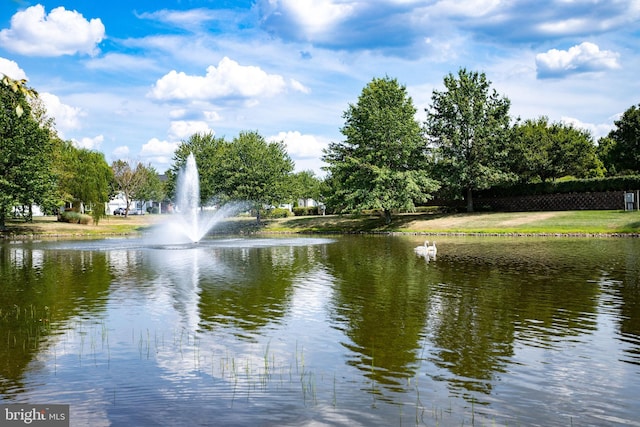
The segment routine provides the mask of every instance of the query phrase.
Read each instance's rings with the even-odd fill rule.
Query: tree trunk
[[[391,223],[391,210],[387,209],[384,210],[385,224],[388,225]]]
[[[256,209],[257,213],[256,218],[258,226],[259,225],[261,224],[261,220],[260,209],[258,208]]]
[[[466,199],[467,205],[467,212],[472,212],[474,211],[472,193],[472,189],[473,188],[469,187],[467,189]]]

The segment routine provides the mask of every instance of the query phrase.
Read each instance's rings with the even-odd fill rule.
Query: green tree
[[[0,80],[0,231],[6,228],[6,219],[12,208],[16,206],[28,206],[28,212],[27,219],[31,218],[31,205],[36,204],[42,204],[47,197],[53,190],[53,182],[51,174],[51,166],[52,142],[49,131],[39,123],[33,115],[29,100],[37,96],[35,90],[28,88],[25,80],[17,81],[5,76]]]
[[[608,135],[608,141],[601,141],[600,144],[606,147],[606,156],[604,161],[608,163],[607,166],[618,173],[640,173],[640,104],[632,106],[626,110],[620,118],[614,122],[615,128]],[[604,149],[600,152],[604,155]]]
[[[130,203],[138,197],[138,194],[143,185],[143,179],[145,178],[142,171],[143,165],[139,162],[135,169],[131,167],[128,161],[122,160],[117,160],[112,163],[111,167],[113,174],[113,178],[115,186],[114,190],[121,192],[125,200],[125,217],[128,215]]]
[[[142,167],[141,169],[144,176],[142,180],[143,184],[139,192],[139,198],[142,200],[162,201],[166,197],[165,187],[160,178],[159,174],[151,164]]]
[[[318,202],[321,196],[320,191],[321,180],[317,177],[316,178],[314,171],[308,170],[295,173],[291,177],[292,181],[291,194],[292,199],[296,201],[299,199],[312,199]]]
[[[562,123],[549,123],[548,118],[543,116],[535,120],[528,120],[514,126],[512,135],[513,149],[511,159],[514,170],[524,182],[539,180],[543,181],[552,180],[569,175],[581,178],[603,176],[604,168],[596,153],[596,147],[591,135],[588,131],[575,128],[571,125]]]
[[[57,154],[55,158],[55,169],[60,195],[65,202],[74,204],[80,212],[84,212],[87,208],[91,209],[91,213],[95,224],[98,224],[100,219],[105,216],[105,205],[112,195],[113,171],[105,159],[103,154],[99,152],[81,148],[76,148],[70,141],[64,141],[59,145]]]
[[[327,163],[333,182],[340,182],[335,195],[346,210],[380,209],[384,212],[385,222],[390,223],[392,210],[415,210],[415,204],[427,201],[438,187],[438,183],[429,177],[425,145],[420,126],[415,119],[416,109],[404,86],[400,85],[396,79],[386,78],[375,78],[364,88],[355,105],[351,104],[344,113],[345,124],[341,131],[346,138],[343,142],[332,142],[324,152],[323,160]]]
[[[246,131],[241,133],[229,143],[228,149],[224,151],[224,158],[221,164],[223,170],[221,174],[221,188],[226,200],[243,201],[251,203],[256,213],[256,220],[260,224],[260,210],[267,206],[277,205],[291,196],[291,182],[290,175],[294,168],[294,164],[287,153],[284,142],[268,142],[256,131]]]
[[[135,200],[150,200],[161,201],[164,197],[164,193],[162,184],[156,171],[151,165],[146,166],[139,161],[133,169],[127,160],[117,160],[112,163],[112,168],[115,186],[115,190],[121,192],[124,196],[126,205],[125,212],[125,216],[128,215],[130,203]]]
[[[469,213],[473,211],[472,190],[488,188],[493,185],[513,178],[506,168],[509,155],[507,143],[510,129],[510,118],[509,114],[510,102],[508,98],[500,96],[491,86],[484,73],[472,72],[460,68],[457,77],[450,73],[444,79],[445,91],[433,90],[431,106],[427,110],[426,130],[441,174],[440,177],[444,185],[457,192],[463,192]]]

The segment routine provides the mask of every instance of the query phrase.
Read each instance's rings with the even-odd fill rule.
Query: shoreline
[[[395,214],[391,223],[386,225],[379,215],[338,215],[267,218],[258,224],[255,218],[246,216],[223,218],[208,235],[287,234],[322,234],[326,235],[371,234],[397,235],[543,237],[622,238],[640,238],[640,212],[610,211],[559,211],[555,212],[529,212],[507,213],[495,212],[438,214],[428,213]],[[8,231],[0,232],[0,240],[55,239],[91,239],[139,236],[156,228],[162,227],[162,223],[171,217],[166,215],[141,215],[126,217],[112,216],[102,219],[98,225],[88,224],[84,225],[58,222],[56,217],[35,217],[31,223],[15,220],[7,221]]]

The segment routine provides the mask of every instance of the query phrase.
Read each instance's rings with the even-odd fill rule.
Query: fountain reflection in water
[[[190,153],[185,165],[178,175],[176,191],[176,198],[177,206],[176,213],[170,216],[170,219],[162,223],[160,227],[166,226],[167,230],[156,233],[154,240],[162,239],[162,243],[176,244],[197,243],[203,239],[216,224],[226,217],[233,214],[238,210],[239,206],[228,206],[211,211],[201,209],[199,175],[194,155]]]

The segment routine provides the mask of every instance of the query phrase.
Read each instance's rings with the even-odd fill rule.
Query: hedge
[[[493,197],[505,197],[535,195],[566,193],[600,192],[613,191],[623,191],[640,189],[640,175],[631,175],[627,176],[622,176],[603,178],[580,179],[574,180],[519,184],[493,187],[489,189],[475,192],[473,195],[486,198]]]

